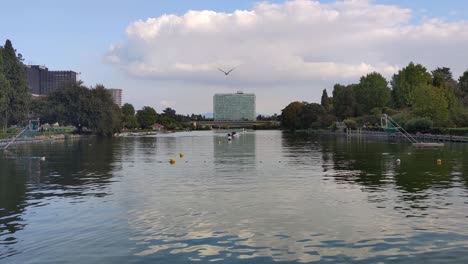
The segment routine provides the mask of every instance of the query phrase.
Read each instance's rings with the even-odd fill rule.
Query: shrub
[[[448,129],[447,129],[449,134],[451,135],[458,136],[468,136],[468,128],[450,128]]]
[[[357,122],[353,119],[346,119],[343,121],[348,128],[355,129],[357,128]]]
[[[447,128],[437,127],[432,128],[429,132],[431,134],[444,135],[449,134],[449,132]]]
[[[393,120],[397,122],[400,126],[405,127],[406,127],[406,123],[410,121],[413,117],[409,111],[403,111],[399,113],[392,116],[391,116]]]
[[[408,132],[412,133],[421,132],[427,132],[431,130],[433,126],[433,123],[431,119],[424,117],[422,118],[415,118],[411,119],[405,124],[405,128]]]

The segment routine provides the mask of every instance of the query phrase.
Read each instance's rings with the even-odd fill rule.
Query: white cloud
[[[168,15],[137,21],[129,25],[126,31],[128,39],[123,43],[111,47],[106,57],[106,61],[117,65],[132,77],[147,79],[183,81],[188,88],[192,83],[244,87],[293,87],[297,85],[322,85],[326,79],[329,83],[355,81],[362,75],[376,70],[388,77],[411,61],[422,63],[430,69],[440,66],[450,66],[458,75],[468,67],[468,54],[465,50],[468,43],[468,25],[467,21],[448,22],[435,18],[428,18],[416,24],[410,22],[412,18],[411,10],[392,5],[380,5],[364,0],[346,0],[333,3],[305,0],[295,0],[277,4],[262,2],[254,6],[252,10],[238,10],[231,13],[225,13],[206,10],[198,11],[189,11],[182,16]],[[217,71],[217,67],[235,67],[236,71],[227,77]],[[321,86],[314,91],[314,97],[325,87]]]

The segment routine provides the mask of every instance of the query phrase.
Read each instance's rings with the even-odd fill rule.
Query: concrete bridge
[[[208,126],[214,128],[250,128],[256,126],[279,126],[281,122],[277,121],[191,121],[193,122],[189,122],[194,126],[199,127]]]

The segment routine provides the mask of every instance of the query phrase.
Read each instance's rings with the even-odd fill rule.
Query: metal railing
[[[385,127],[384,126],[382,121],[381,124],[382,128],[390,128],[388,126],[389,124],[400,133],[407,139],[412,143],[419,143],[415,138],[402,127],[394,120],[390,117],[388,115],[384,114],[382,118],[385,122]]]

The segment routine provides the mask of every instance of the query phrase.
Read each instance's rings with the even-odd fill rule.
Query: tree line
[[[76,127],[79,134],[85,131],[104,136],[110,136],[119,131],[122,117],[121,110],[117,105],[113,103],[110,92],[102,85],[98,85],[90,88],[84,86],[82,82],[66,84],[62,89],[58,89],[52,92],[48,96],[35,98],[31,102],[31,116],[40,118],[41,123],[47,123],[51,124],[58,123],[61,125],[70,125]]]
[[[153,125],[157,123],[163,126],[167,129],[172,130],[177,130],[181,129],[192,128],[189,121],[204,121],[211,120],[206,118],[202,114],[197,114],[185,115],[177,114],[175,110],[169,107],[165,108],[162,112],[158,114],[155,109],[149,106],[145,106],[141,109],[136,112],[132,104],[127,103],[122,106],[122,128],[131,130],[136,129],[151,129]]]
[[[29,91],[22,55],[15,50],[10,40],[6,40],[4,46],[0,46],[0,124],[4,131],[10,126],[23,126],[27,124],[29,119],[40,118],[41,123],[58,124],[66,126],[75,126],[78,132],[89,132],[100,135],[109,136],[124,129],[150,129],[155,123],[159,123],[169,129],[181,129],[190,125],[186,124],[192,120],[207,120],[201,115],[180,115],[173,109],[167,108],[159,115],[153,108],[146,106],[136,112],[132,104],[126,104],[121,108],[113,103],[110,92],[101,84],[94,87],[87,87],[81,82],[69,83],[52,92],[48,96],[32,97]]]
[[[288,129],[326,128],[332,126],[335,121],[344,121],[347,126],[354,127],[360,126],[371,127],[379,124],[382,113],[388,114],[405,127],[411,130],[424,132],[435,127],[468,127],[468,69],[456,81],[449,67],[439,67],[430,72],[422,65],[411,62],[397,73],[393,75],[389,83],[380,73],[374,72],[361,77],[359,83],[344,85],[335,83],[331,97],[324,88],[320,103],[292,102],[282,110],[282,125]]]
[[[136,112],[133,105],[126,103],[121,108],[117,105],[113,103],[110,91],[100,84],[90,88],[85,86],[80,82],[67,84],[63,89],[57,89],[45,97],[36,98],[32,100],[31,109],[32,116],[40,117],[42,123],[69,125],[76,127],[78,133],[87,132],[104,136],[111,136],[115,133],[121,132],[122,129],[136,130],[137,129],[152,129],[154,124],[158,123],[171,130],[188,128],[190,120],[205,120],[201,115],[178,115],[175,110],[171,108],[164,109],[162,113],[158,114],[155,109],[149,106],[145,106]]]

